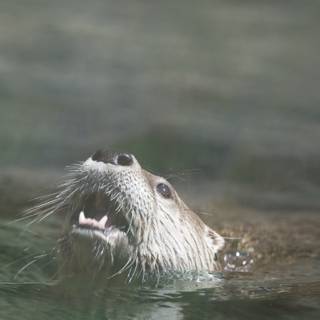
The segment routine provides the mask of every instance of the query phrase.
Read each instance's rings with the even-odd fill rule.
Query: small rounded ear
[[[207,231],[207,236],[209,237],[211,244],[216,252],[220,250],[224,247],[225,242],[224,238],[217,233],[213,230],[208,227],[207,228],[206,233]]]

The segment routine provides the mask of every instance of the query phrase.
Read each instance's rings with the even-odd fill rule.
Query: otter
[[[59,248],[63,269],[76,273],[78,272],[95,273],[94,270],[101,271],[103,275],[111,277],[118,275],[124,275],[130,280],[147,276],[157,276],[170,273],[201,272],[212,272],[220,270],[216,253],[224,247],[224,238],[204,223],[183,201],[169,182],[165,179],[149,172],[142,168],[134,155],[127,153],[117,153],[99,150],[83,162],[70,167],[68,175],[58,191],[35,209],[40,213],[39,220],[54,213],[64,213],[66,217],[66,222]]]

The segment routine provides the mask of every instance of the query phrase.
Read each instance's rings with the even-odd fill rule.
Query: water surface
[[[86,319],[211,319],[215,317],[223,319],[267,319],[275,317],[281,319],[318,319],[320,312],[320,255],[316,244],[309,241],[319,242],[319,232],[299,237],[299,243],[294,249],[290,243],[294,239],[286,235],[286,243],[275,244],[270,248],[255,247],[256,253],[244,252],[242,247],[231,245],[223,255],[229,260],[229,267],[222,273],[192,277],[188,275],[162,280],[158,283],[108,283],[104,284],[90,282],[86,278],[57,280],[56,240],[59,236],[62,219],[52,219],[26,228],[24,224],[5,220],[1,222],[1,278],[0,283],[1,319]],[[271,253],[273,258],[266,257],[259,262],[258,254],[267,254],[268,249]],[[269,235],[274,236],[271,242],[279,241],[271,225]],[[255,260],[249,268],[245,267],[242,262],[249,259]],[[300,229],[304,231],[308,224],[304,223]],[[243,236],[240,231],[235,231],[239,236]],[[311,250],[305,251],[305,245]],[[285,246],[286,252],[280,249]],[[302,215],[304,221],[307,215]],[[233,271],[231,265],[235,265]],[[315,228],[319,228],[319,224]]]

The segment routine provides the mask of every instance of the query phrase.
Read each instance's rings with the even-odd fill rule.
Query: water
[[[320,313],[320,256],[318,247],[319,237],[319,221],[303,216],[303,222],[299,227],[302,231],[311,223],[315,231],[301,236],[293,249],[290,242],[295,241],[294,237],[284,236],[286,243],[275,243],[271,248],[255,247],[256,253],[249,251],[245,252],[238,239],[227,240],[231,243],[222,255],[225,262],[225,272],[209,275],[186,275],[163,279],[158,283],[110,283],[103,285],[89,281],[85,277],[57,281],[56,240],[60,233],[61,219],[52,218],[42,223],[28,227],[20,223],[6,220],[1,222],[1,278],[0,283],[1,319],[75,319],[210,319],[214,318],[239,319],[274,318],[285,319],[318,318]],[[272,258],[266,257],[259,262],[257,257],[271,249]],[[275,237],[271,241],[279,241],[273,229],[268,234]],[[287,252],[274,250],[285,245]],[[290,229],[290,220],[285,223]]]
[[[121,288],[96,293],[92,291],[90,296],[83,296],[82,292],[72,297],[54,292],[40,286],[29,285],[19,286],[1,291],[6,297],[2,302],[2,309],[1,314],[3,319],[41,319],[45,318],[56,319],[109,319],[207,319],[217,318],[240,319],[254,319],[258,317],[264,319],[276,318],[283,319],[299,319],[304,318],[317,319],[319,314],[319,300],[315,296],[319,291],[319,284],[305,283],[305,288],[301,288],[298,284],[292,283],[281,286],[274,281],[257,287],[258,283],[247,280],[241,282],[242,289],[239,293],[239,283],[230,281],[228,285],[220,288],[202,289],[188,292],[182,291],[133,289]]]
[[[208,179],[209,186],[196,192],[217,198],[226,195],[249,206],[319,210],[319,156],[318,139],[320,132],[319,63],[319,1],[221,1],[202,0],[195,6],[193,1],[164,1],[152,5],[142,1],[68,1],[31,1],[26,6],[22,0],[1,1],[0,18],[0,122],[1,172],[36,169],[35,177],[38,170],[60,170],[66,165],[84,159],[98,148],[105,147],[134,152],[145,167],[166,175],[195,170],[192,181],[200,175],[200,183]]]
[[[2,0],[0,7],[0,319],[213,319],[320,319],[319,261],[320,157],[319,141],[320,133],[319,82],[320,78],[319,1],[232,1],[157,1],[47,1]],[[83,159],[97,149],[105,147],[133,152],[144,167],[169,178],[189,205],[197,210],[208,224],[229,238],[226,251],[221,258],[225,263],[225,271],[214,281],[173,281],[157,287],[118,285],[101,289],[79,281],[56,284],[57,263],[54,252],[62,221],[47,221],[26,229],[23,222],[11,224],[23,209],[31,205],[30,199],[51,190],[61,175],[64,166]]]

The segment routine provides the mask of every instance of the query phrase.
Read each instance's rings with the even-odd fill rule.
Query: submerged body
[[[84,162],[71,168],[67,181],[62,185],[62,189],[46,202],[37,208],[45,216],[55,212],[62,212],[66,214],[67,220],[63,238],[60,243],[60,250],[63,263],[63,269],[75,273],[82,272],[92,273],[97,270],[107,277],[124,275],[130,280],[138,277],[153,276],[175,272],[210,272],[218,270],[217,253],[224,245],[224,239],[204,223],[180,198],[172,186],[163,178],[152,174],[141,167],[133,155],[122,153],[113,153],[97,151],[94,155]]]

